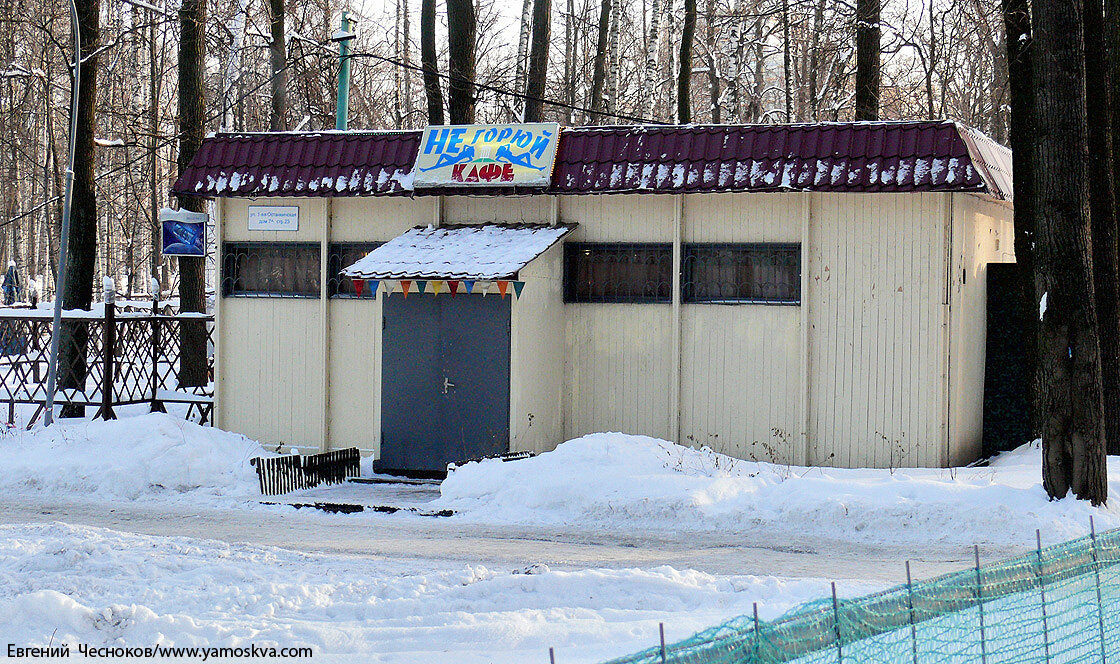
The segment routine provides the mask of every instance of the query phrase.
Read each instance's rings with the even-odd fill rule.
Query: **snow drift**
[[[1098,529],[1120,528],[1120,508],[1095,508],[1071,498],[1050,502],[1041,486],[1041,453],[1036,443],[999,456],[987,467],[943,469],[853,469],[809,468],[739,460],[704,449],[698,450],[643,436],[604,432],[566,442],[551,452],[513,463],[494,460],[466,464],[449,475],[434,506],[456,510],[462,519],[530,524],[559,524],[677,530],[759,531],[770,537],[786,532],[803,537],[885,544],[986,544],[1019,545],[1033,543],[1036,528],[1048,542],[1062,540],[1088,533],[1090,515],[1095,516]],[[1120,457],[1112,459],[1110,477],[1112,496],[1120,492]]]
[[[0,490],[79,494],[100,499],[134,499],[187,493],[202,496],[248,497],[257,495],[257,479],[248,459],[268,454],[259,444],[243,436],[196,424],[164,414],[156,413],[110,421],[83,421],[72,424],[61,423],[27,432],[18,430],[0,436]]]

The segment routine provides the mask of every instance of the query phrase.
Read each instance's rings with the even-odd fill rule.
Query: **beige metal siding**
[[[670,385],[677,377],[677,368],[673,366],[673,317],[671,304],[565,304],[564,439],[599,431],[617,431],[674,439]],[[674,235],[674,198],[670,196],[607,196],[563,197],[560,206],[560,220],[580,224],[567,240],[573,241],[612,242],[672,242]]]
[[[550,221],[551,209],[551,197],[545,196],[478,197],[462,196],[452,196],[444,198],[444,222],[451,224],[501,223],[541,223]]]
[[[960,194],[953,196],[953,247],[951,280],[950,399],[950,447],[949,464],[958,465],[968,463],[980,457],[982,448],[983,402],[986,350],[987,263],[1014,262],[1013,211],[1009,205],[972,195]]]
[[[706,445],[715,450],[741,458],[782,463],[804,463],[799,419],[801,386],[800,363],[801,306],[753,304],[723,305],[686,303],[682,304],[681,393],[680,442],[687,445]],[[802,194],[720,194],[685,197],[682,237],[684,242],[801,242]]]
[[[317,451],[321,443],[321,427],[324,399],[321,387],[324,356],[323,322],[320,302],[316,299],[231,297],[221,300],[217,364],[221,366],[221,379],[217,387],[221,427],[242,433],[263,443],[299,447],[308,451]],[[304,199],[276,201],[253,201],[233,199],[223,201],[221,241],[319,242],[324,228],[327,206],[324,200]],[[249,231],[247,225],[247,206],[271,204],[300,207],[298,231]]]
[[[562,299],[562,246],[557,244],[520,271],[518,277],[526,283],[521,296],[512,302],[511,335],[510,450],[542,452],[553,449],[562,439],[562,410],[564,346],[564,313]]]
[[[809,322],[809,463],[816,465],[856,467],[940,466],[946,462],[946,431],[944,425],[947,222],[947,194],[814,194],[810,227],[809,293],[803,295]]]

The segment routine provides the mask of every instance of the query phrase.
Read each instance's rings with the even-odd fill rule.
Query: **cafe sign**
[[[510,125],[472,125],[428,126],[422,136],[414,173],[414,188],[459,186],[466,187],[546,187],[550,183],[559,135],[559,125],[555,123],[529,123]]]

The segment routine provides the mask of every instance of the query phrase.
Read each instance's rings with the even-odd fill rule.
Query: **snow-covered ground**
[[[95,645],[312,646],[317,661],[361,654],[374,661],[547,662],[547,647],[556,647],[559,662],[592,662],[655,644],[660,621],[671,641],[750,610],[756,601],[764,620],[829,592],[827,576],[838,578],[842,594],[861,594],[883,587],[902,570],[903,558],[918,557],[932,572],[967,565],[966,544],[1003,552],[1031,544],[1037,527],[1050,542],[1085,533],[1092,514],[1100,529],[1120,527],[1120,510],[1090,507],[1072,500],[1048,502],[1040,485],[1040,452],[1031,445],[1001,456],[989,467],[945,470],[857,470],[811,469],[741,461],[640,436],[597,434],[563,444],[556,451],[522,461],[472,463],[455,470],[425,506],[457,511],[454,517],[435,519],[406,514],[331,515],[260,504],[250,457],[268,453],[252,440],[164,415],[144,415],[111,422],[88,422],[0,434],[0,571],[0,639],[28,646],[62,642]],[[339,489],[348,500],[378,503],[398,495],[376,486]],[[1119,470],[1112,472],[1111,490],[1120,491]],[[897,571],[886,577],[879,568],[886,563]]]
[[[1060,541],[1088,533],[1090,515],[1101,529],[1120,528],[1120,506],[1097,508],[1071,498],[1049,502],[1041,484],[1041,450],[1033,443],[997,457],[988,467],[890,470],[810,468],[744,461],[647,437],[604,432],[566,442],[552,452],[517,462],[486,461],[469,464],[454,471],[442,485],[442,496],[431,507],[456,510],[462,520],[509,523],[558,523],[617,529],[636,527],[678,531],[783,532],[794,530],[805,536],[858,542],[922,545],[931,543],[1016,545],[1033,541],[1036,528],[1042,531],[1045,541]],[[1120,495],[1120,460],[1110,463],[1110,495]]]
[[[722,620],[751,611],[755,601],[763,618],[773,618],[801,602],[829,593],[826,580],[743,576],[719,576],[664,567],[645,569],[554,571],[543,565],[526,569],[493,569],[482,566],[430,565],[419,570],[415,562],[305,553],[192,538],[143,536],[61,524],[0,527],[0,639],[23,645],[69,644],[74,652],[79,643],[98,646],[144,646],[313,647],[314,661],[351,661],[356,653],[376,662],[547,662],[547,648],[554,647],[561,662],[595,662],[656,644],[659,622],[665,622],[668,638],[678,640]],[[841,583],[845,595],[862,594],[883,584]]]

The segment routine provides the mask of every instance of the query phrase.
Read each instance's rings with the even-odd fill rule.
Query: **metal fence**
[[[112,305],[105,305],[105,312],[68,311],[63,313],[63,340],[55,402],[72,410],[96,407],[95,417],[114,418],[114,407],[131,404],[149,403],[154,410],[163,411],[163,403],[183,403],[204,422],[211,416],[212,402],[213,316],[201,314],[154,315],[150,313],[116,312]],[[27,426],[34,423],[45,407],[52,320],[48,310],[0,310],[0,400],[8,403],[8,423],[13,424],[18,403],[36,406]],[[186,366],[181,349],[184,333],[200,340],[205,337],[205,355],[197,353],[192,366]]]
[[[802,605],[773,622],[761,621],[756,615],[737,618],[678,643],[653,648],[613,661],[609,664],[720,664],[724,663],[877,664],[975,663],[980,664],[1058,664],[1120,662],[1120,531],[1115,530],[1036,550],[1024,556],[985,565],[977,564],[970,569],[852,599],[833,597]]]

